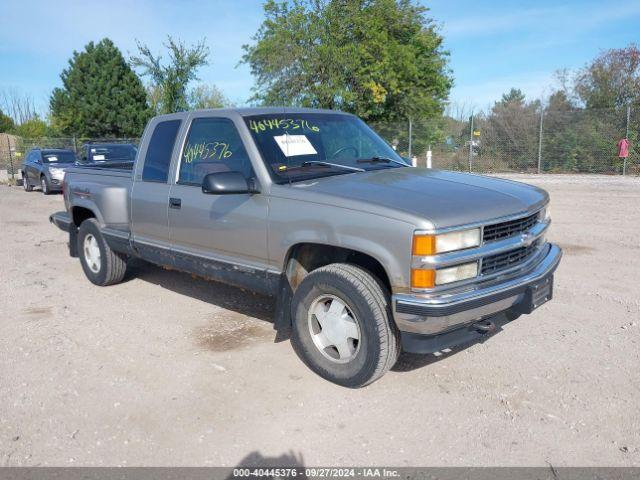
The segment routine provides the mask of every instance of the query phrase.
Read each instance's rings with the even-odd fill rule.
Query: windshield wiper
[[[409,165],[404,162],[393,159],[386,157],[374,156],[369,158],[359,159],[355,163],[393,163],[401,166],[408,167]]]
[[[321,166],[341,168],[341,169],[359,172],[367,171],[365,169],[354,167],[323,161],[304,161],[299,167],[314,166]]]

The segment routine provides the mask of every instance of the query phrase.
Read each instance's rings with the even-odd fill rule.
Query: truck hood
[[[327,203],[370,211],[375,211],[376,207],[383,207],[386,215],[389,211],[407,214],[429,221],[434,227],[438,229],[491,220],[502,217],[524,213],[540,208],[548,202],[548,194],[542,189],[518,182],[484,176],[420,168],[391,168],[359,173],[339,175],[314,180],[310,182],[294,184],[297,189],[323,194]],[[339,202],[328,202],[327,195],[342,200]]]

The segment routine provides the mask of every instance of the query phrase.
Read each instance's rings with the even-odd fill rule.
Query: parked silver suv
[[[74,151],[63,149],[46,149],[34,148],[27,153],[22,168],[22,178],[23,186],[26,191],[32,191],[35,186],[39,186],[43,194],[47,195],[53,192],[61,190],[66,168],[73,166],[77,159]]]
[[[350,114],[324,110],[262,108],[207,110],[160,116],[149,121],[133,169],[71,168],[65,178],[65,211],[52,215],[50,220],[69,233],[71,254],[79,257],[86,275],[94,284],[107,285],[122,281],[128,257],[136,257],[278,297],[276,327],[282,332],[290,330],[294,349],[312,370],[332,382],[351,387],[361,387],[381,377],[396,361],[401,350],[426,353],[483,338],[508,320],[529,313],[552,297],[553,273],[561,258],[561,250],[544,239],[550,223],[547,192],[518,182],[460,173],[412,168],[362,121]]]

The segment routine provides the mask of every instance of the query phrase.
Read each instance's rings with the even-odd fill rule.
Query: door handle
[[[169,200],[169,206],[170,208],[179,209],[181,208],[181,199],[179,198],[170,197]]]

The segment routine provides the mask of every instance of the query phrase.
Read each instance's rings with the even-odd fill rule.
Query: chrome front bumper
[[[524,299],[528,288],[546,278],[550,278],[560,262],[562,251],[558,246],[549,243],[541,260],[521,275],[502,280],[498,278],[485,282],[476,284],[465,290],[454,293],[438,292],[431,293],[393,294],[392,299],[394,319],[400,331],[423,335],[435,335],[455,329],[483,318],[491,316],[518,306]]]

